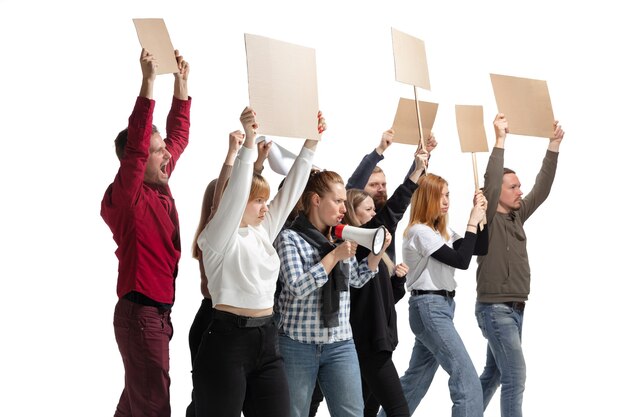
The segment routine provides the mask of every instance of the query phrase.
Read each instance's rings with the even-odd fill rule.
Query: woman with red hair
[[[453,402],[452,417],[483,416],[483,408],[481,384],[470,357],[453,323],[455,304],[454,298],[456,285],[454,274],[456,269],[468,269],[472,255],[485,255],[488,244],[488,234],[486,228],[480,230],[479,225],[484,218],[487,202],[481,191],[476,192],[464,237],[457,234],[448,227],[449,192],[447,182],[440,176],[429,174],[420,178],[417,191],[412,196],[409,222],[403,238],[403,260],[408,266],[407,289],[411,294],[409,301],[409,323],[416,338],[408,368],[400,380],[411,415],[426,393],[439,366],[443,367],[450,376],[449,383],[450,395]]]

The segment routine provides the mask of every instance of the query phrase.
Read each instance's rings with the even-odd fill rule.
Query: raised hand
[[[382,133],[381,139],[379,144],[376,148],[376,152],[380,155],[382,155],[387,148],[393,143],[394,131],[393,129],[389,129]]]
[[[158,66],[158,63],[155,57],[148,51],[144,48],[142,48],[140,59],[141,68],[144,80],[153,80],[156,78]]]
[[[239,150],[244,140],[244,134],[239,130],[237,130],[230,133],[229,134],[229,145],[228,152],[236,154]]]
[[[317,114],[318,122],[318,133],[322,134],[327,128],[327,126],[324,118],[321,111],[318,111],[318,116]]]
[[[503,113],[498,113],[495,118],[493,123],[496,139],[496,145],[500,144],[503,146],[506,136],[509,132],[508,125],[508,121]]]
[[[422,171],[426,169],[428,165],[429,153],[429,152],[423,149],[421,149],[414,153],[415,163],[415,170],[420,171]]]
[[[184,60],[182,55],[180,55],[178,50],[175,50],[175,54],[178,67],[178,73],[174,73],[174,76],[179,79],[185,81],[187,81],[189,72],[190,71],[190,67],[188,62]]]
[[[425,147],[426,145],[426,151],[430,154],[436,147],[438,143],[437,142],[433,133],[431,132],[430,136],[429,137],[426,142]]]
[[[485,217],[485,215],[487,208],[487,200],[481,190],[475,192],[473,200],[474,206],[470,214],[470,218],[469,223],[473,225],[477,225],[483,221]]]
[[[259,173],[263,171],[264,165],[265,160],[268,158],[271,147],[274,142],[269,142],[265,140],[257,142],[257,146],[258,154],[257,159],[254,164],[254,172]]]
[[[245,137],[244,146],[251,148],[253,147],[253,142],[256,136],[256,130],[258,129],[258,125],[256,121],[256,113],[250,107],[246,107],[241,114],[240,121],[244,129]]]

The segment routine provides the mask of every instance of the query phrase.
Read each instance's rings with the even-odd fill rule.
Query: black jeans
[[[240,417],[242,410],[247,417],[289,417],[289,392],[283,359],[279,351],[276,326],[272,318],[259,327],[241,327],[243,322],[239,324],[230,319],[226,320],[228,313],[214,311],[215,316],[210,326],[205,332],[193,366],[193,399],[195,406],[196,416]]]
[[[357,349],[361,371],[363,391],[363,395],[365,403],[365,417],[373,417],[377,415],[379,403],[389,417],[410,417],[408,405],[404,395],[398,374],[392,359],[392,352],[387,351],[371,352],[361,352]]]
[[[204,333],[211,323],[213,317],[212,300],[209,298],[203,298],[201,305],[190,328],[189,335],[189,344],[191,356],[191,360],[192,366],[201,343],[202,337]],[[193,390],[192,392],[192,399],[186,410],[186,417],[195,417],[195,405],[193,399]]]

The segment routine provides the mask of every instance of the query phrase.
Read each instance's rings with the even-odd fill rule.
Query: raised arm
[[[278,191],[269,206],[269,210],[266,214],[266,219],[262,224],[268,233],[269,237],[273,241],[281,231],[287,219],[300,197],[304,189],[309,178],[314,154],[318,141],[316,140],[306,139],[300,152],[286,176],[282,186]],[[321,135],[326,129],[326,122],[321,112],[318,112],[318,131]]]
[[[141,68],[142,72],[142,82],[139,94],[139,96],[149,99],[153,99],[153,93],[154,83],[157,74],[158,64],[155,57],[151,54],[144,47],[141,52],[140,59]]]
[[[174,86],[174,96],[179,100],[188,100],[188,87],[187,82],[190,68],[188,62],[184,60],[182,55],[180,55],[178,50],[175,50],[175,54],[177,62],[178,68],[178,72],[174,74],[175,81]]]
[[[116,142],[124,143],[122,155],[120,158],[120,168],[112,186],[109,204],[125,206],[132,206],[136,201],[138,193],[143,183],[148,158],[152,132],[153,114],[155,103],[153,99],[153,90],[158,64],[154,56],[143,48],[140,55],[140,64],[142,75],[142,80],[139,95],[136,100],[134,108],[128,120],[128,127],[119,134]]]
[[[204,252],[208,249],[218,253],[224,253],[237,233],[249,196],[252,179],[253,162],[256,157],[256,148],[254,142],[257,126],[254,112],[247,106],[239,117],[245,132],[245,136],[242,147],[234,163],[232,174],[213,219],[201,233],[198,242],[200,249]]]
[[[508,132],[508,121],[503,113],[498,113],[495,118],[493,123],[495,136],[495,143],[488,161],[484,177],[484,183],[483,192],[486,199],[492,203],[487,207],[486,218],[487,222],[490,222],[496,214],[502,188],[504,160],[504,148],[506,136]]]
[[[370,221],[361,226],[365,228],[376,228],[382,225],[393,235],[394,234],[398,223],[403,217],[407,208],[410,203],[411,197],[417,188],[417,181],[427,163],[428,156],[426,151],[420,151],[415,153],[415,168],[413,174],[404,183],[400,185],[388,199],[384,205]],[[357,252],[357,259],[361,259],[366,256],[368,250],[360,246]]]
[[[412,182],[416,184],[419,178],[425,171],[428,165],[428,161],[430,154],[428,150],[420,149],[414,153],[414,158],[413,165],[413,170],[407,178]]]
[[[346,185],[346,189],[364,189],[375,166],[384,158],[383,153],[393,142],[393,136],[394,132],[393,129],[389,129],[383,133],[380,142],[376,148],[369,154],[364,157],[353,173],[349,178]]]
[[[174,169],[178,159],[188,144],[190,124],[190,111],[191,99],[188,95],[187,82],[190,69],[188,62],[183,59],[183,58],[176,49],[175,54],[178,66],[178,72],[174,74],[174,94],[170,111],[167,118],[166,131],[167,135],[165,142],[168,150],[172,156],[167,168],[169,175]]]
[[[523,199],[519,211],[519,215],[523,222],[530,217],[535,210],[546,200],[550,192],[555,177],[560,144],[564,136],[564,131],[557,121],[553,122],[554,132],[551,138],[539,172],[532,189]]]
[[[229,145],[227,154],[215,186],[214,193],[212,201],[211,212],[209,216],[209,220],[212,218],[220,204],[226,185],[231,175],[233,166],[238,152],[244,140],[244,134],[239,130],[229,133]]]
[[[262,175],[264,168],[264,164],[268,157],[273,142],[269,142],[262,140],[257,143],[258,157],[254,164],[254,174]]]
[[[423,170],[421,171],[420,176],[425,174],[425,169],[427,168],[431,153],[436,147],[438,143],[437,142],[433,133],[432,132],[426,142],[426,148],[425,153],[427,154],[427,158],[426,163]],[[409,179],[415,172],[418,168],[416,164],[416,158],[412,162],[411,166],[405,177],[405,180]],[[414,155],[416,156],[419,154],[424,152],[424,148],[423,150],[420,143]],[[416,182],[416,180],[412,182]]]
[[[553,123],[554,131],[552,136],[549,141],[548,150],[555,152],[559,152],[560,145],[565,133],[557,119]]]

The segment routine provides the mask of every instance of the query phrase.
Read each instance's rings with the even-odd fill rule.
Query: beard
[[[377,211],[381,210],[384,205],[386,204],[387,200],[387,193],[385,192],[380,192],[373,196],[372,199],[373,199],[376,211]]]

